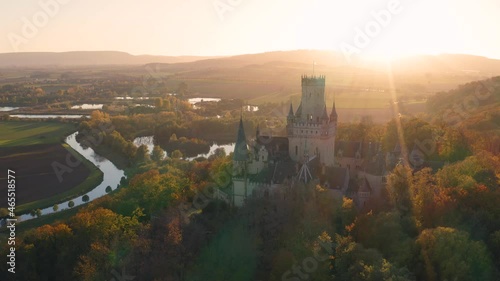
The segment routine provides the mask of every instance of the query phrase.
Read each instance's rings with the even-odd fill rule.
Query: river
[[[85,194],[89,196],[89,202],[83,202],[82,195],[58,204],[59,208],[57,212],[69,209],[68,204],[70,201],[74,201],[74,207],[87,203],[105,195],[106,193],[106,187],[109,186],[114,190],[120,182],[121,178],[125,176],[124,171],[117,168],[112,162],[100,155],[99,155],[90,147],[86,148],[82,147],[76,140],[77,131],[66,138],[65,142],[86,159],[92,163],[103,172],[103,180],[96,188]],[[210,151],[206,154],[201,154],[195,157],[187,158],[185,159],[190,161],[198,157],[207,157],[212,154],[218,148],[223,148],[226,152],[228,154],[234,150],[234,143],[225,145],[211,144]],[[146,144],[151,152],[154,145],[153,136],[135,138],[134,143],[137,145]],[[19,215],[19,221],[25,221],[37,218],[28,214]],[[55,213],[52,206],[50,206],[41,210],[42,215],[45,215]]]
[[[83,148],[76,140],[77,131],[66,138],[65,142],[85,158],[91,162],[103,172],[103,180],[96,188],[85,194],[89,196],[89,202],[106,194],[105,188],[110,185],[113,190],[116,189],[122,177],[125,176],[124,171],[117,168],[112,162],[97,154],[95,152],[92,148]],[[68,205],[69,201],[73,201],[76,207],[83,204],[82,196],[79,196],[58,204],[59,208],[57,212],[64,210],[69,209]],[[55,213],[52,206],[51,206],[41,210],[43,215]],[[35,218],[28,214],[20,215],[20,221],[25,221]]]

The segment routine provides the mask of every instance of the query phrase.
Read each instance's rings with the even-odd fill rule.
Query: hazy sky
[[[362,54],[382,56],[422,53],[465,53],[500,58],[500,0],[494,0],[273,0],[24,0],[0,0],[0,52],[31,51],[116,50],[137,54],[174,55],[226,55],[263,52],[276,50],[309,49],[355,50]],[[358,30],[368,30],[372,33],[363,39]],[[374,12],[379,14],[379,23],[375,23]],[[41,3],[49,3],[51,8],[43,8]]]

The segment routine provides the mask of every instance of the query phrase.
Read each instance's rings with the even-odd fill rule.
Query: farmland
[[[16,193],[17,213],[20,214],[35,209],[47,207],[91,189],[102,179],[102,173],[94,166],[65,144],[62,143],[64,137],[75,130],[74,124],[49,122],[0,122],[0,161],[3,167],[15,170],[17,183]],[[71,177],[63,177],[60,182],[52,165],[56,162],[67,163],[67,159],[83,163],[71,168]],[[7,186],[0,186],[0,192],[5,195]],[[0,207],[6,207],[7,201],[1,201]],[[6,175],[2,172],[2,181]]]

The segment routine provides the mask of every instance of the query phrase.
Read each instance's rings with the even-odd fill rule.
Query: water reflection
[[[101,109],[103,108],[103,104],[82,104],[80,105],[75,105],[70,108],[72,109]]]
[[[44,119],[59,118],[74,119],[78,119],[84,117],[90,117],[87,115],[57,115],[43,114],[37,115],[39,114],[32,114],[34,115],[28,114],[13,114],[15,115],[10,115],[10,117],[14,117],[22,119]]]
[[[15,110],[20,108],[18,107],[0,107],[0,112],[5,112]]]
[[[210,146],[210,149],[208,153],[202,154],[198,154],[197,156],[193,157],[185,158],[186,160],[191,161],[199,157],[203,157],[207,158],[214,153],[217,148],[223,148],[227,155],[228,154],[234,151],[234,149],[235,143],[233,143],[221,145],[215,143]],[[139,137],[135,138],[133,142],[137,147],[141,145],[145,145],[147,146],[150,153],[152,153],[152,151],[154,147],[154,136],[142,136],[144,137]],[[167,155],[167,153],[165,150],[165,155]]]

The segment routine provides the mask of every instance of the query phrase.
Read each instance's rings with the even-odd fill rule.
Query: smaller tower
[[[290,107],[289,112],[287,118],[287,133],[289,137],[293,135],[293,124],[295,120],[295,116],[294,115],[292,103],[290,103]]]
[[[326,106],[325,104],[323,111],[323,113],[321,119],[322,124],[325,125],[329,123],[329,118],[327,112]]]
[[[248,160],[248,156],[249,152],[247,144],[246,139],[245,133],[243,125],[242,117],[240,117],[239,127],[238,130],[237,139],[234,150],[233,159],[233,176],[243,176],[245,173],[246,164]]]
[[[248,177],[247,179],[248,172],[249,150],[246,139],[242,118],[240,116],[239,129],[238,127],[237,139],[234,150],[233,159],[232,164],[233,162],[232,181],[233,182],[232,189],[232,204],[235,206],[242,206],[244,202],[248,195]]]
[[[334,98],[332,109],[330,116],[330,122],[334,122],[336,125],[337,123],[338,116],[336,110],[335,100]]]

